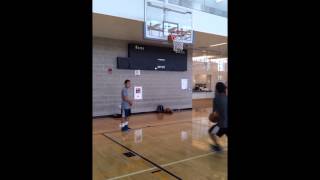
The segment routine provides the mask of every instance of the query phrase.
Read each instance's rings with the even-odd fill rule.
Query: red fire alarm
[[[112,74],[112,68],[108,68],[108,74]]]

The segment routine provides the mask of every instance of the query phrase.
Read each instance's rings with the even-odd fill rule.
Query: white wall
[[[93,0],[93,12],[96,13],[103,14],[120,17],[130,19],[141,21],[144,21],[144,0]],[[227,18],[218,16],[200,11],[196,10],[189,9],[193,12],[193,22],[194,30],[201,32],[204,32],[218,35],[227,36],[227,28],[228,30]]]

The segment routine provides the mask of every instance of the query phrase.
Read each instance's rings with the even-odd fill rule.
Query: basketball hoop
[[[176,38],[173,42],[173,49],[176,53],[180,53],[183,52],[183,43],[184,45],[183,41],[178,38]]]
[[[169,36],[168,34],[168,39],[169,43],[172,43],[173,45],[173,49],[176,53],[180,53],[183,52],[183,43],[184,45],[183,39],[184,33],[183,35],[180,31],[176,31],[176,34],[172,34],[172,32]]]
[[[176,39],[176,35],[172,34],[170,34],[169,33],[168,38],[169,43],[171,43]]]

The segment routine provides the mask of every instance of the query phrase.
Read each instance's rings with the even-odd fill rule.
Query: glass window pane
[[[202,11],[213,14],[225,17],[227,17],[227,4],[228,0],[168,0],[169,3],[193,9]]]

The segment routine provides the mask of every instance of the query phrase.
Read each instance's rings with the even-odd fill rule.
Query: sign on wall
[[[135,75],[136,76],[140,76],[141,74],[140,70],[136,70],[134,71]]]
[[[182,90],[186,90],[188,87],[188,79],[181,79],[181,88]]]
[[[135,100],[139,100],[143,99],[142,92],[142,86],[135,86],[134,89],[134,98]]]

